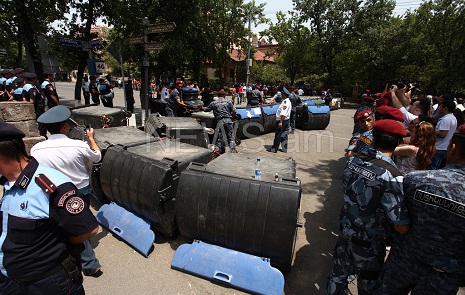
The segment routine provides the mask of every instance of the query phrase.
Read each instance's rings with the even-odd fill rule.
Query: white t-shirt
[[[438,137],[437,136],[436,143],[436,150],[447,150],[448,145],[457,127],[457,121],[455,116],[451,113],[449,113],[440,118],[436,126],[436,131],[441,131],[448,130],[447,134],[444,138]]]
[[[79,190],[89,185],[89,178],[85,164],[85,158],[89,158],[93,163],[100,161],[101,157],[100,151],[95,151],[91,149],[87,143],[80,140],[71,139],[62,134],[54,134],[50,136],[48,140],[38,143],[31,148],[31,155],[41,164],[58,170],[69,177]]]
[[[303,89],[299,89],[298,91],[298,95],[301,96],[304,94],[304,90]]]
[[[169,91],[167,87],[163,87],[161,91],[161,100],[163,103],[167,103],[169,98],[170,93],[169,92]]]
[[[401,111],[404,116],[404,125],[407,129],[409,123],[418,117],[418,116],[415,115],[409,112],[405,107],[401,107],[399,110]]]
[[[288,120],[290,117],[292,106],[290,101],[289,98],[284,99],[278,108],[276,114],[276,120],[280,122],[281,116],[285,116],[285,120]]]

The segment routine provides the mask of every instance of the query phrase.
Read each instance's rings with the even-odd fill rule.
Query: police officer
[[[15,79],[14,83],[16,88],[13,93],[13,97],[10,98],[10,100],[21,101],[23,101],[23,95],[24,79],[20,77],[19,77]]]
[[[176,117],[185,112],[187,106],[183,101],[181,95],[183,85],[183,81],[179,80],[177,81],[176,82],[176,88],[170,93],[166,108],[166,116],[169,117]]]
[[[24,143],[22,138],[26,135],[8,123],[0,122],[0,165],[1,183],[4,188],[4,196],[0,203],[0,211],[2,223],[0,238],[0,293],[5,294],[85,294],[82,284],[83,280],[79,265],[76,261],[80,254],[81,248],[81,243],[97,233],[98,229],[98,224],[76,187],[72,184],[70,179],[57,170],[41,165],[33,158],[27,156]]]
[[[373,113],[369,108],[358,113],[356,117],[355,116],[355,120],[357,127],[357,131],[350,140],[348,148],[346,150],[348,158],[354,153],[357,146],[358,141],[361,140],[365,143],[366,146],[372,146],[372,130],[375,121]],[[358,149],[358,152],[366,154],[367,151]]]
[[[47,70],[43,72],[44,76],[44,80],[42,84],[41,85],[41,89],[42,95],[46,97],[47,101],[47,105],[49,109],[57,105],[59,105],[59,98],[57,94],[56,88],[54,86],[51,82],[53,81],[54,73],[51,71]]]
[[[9,74],[9,70],[5,69],[4,69],[0,71],[0,101],[5,101],[9,99],[5,99],[5,83],[7,79],[6,77],[5,77],[8,72]]]
[[[266,151],[276,153],[280,145],[282,146],[281,152],[287,152],[288,133],[290,117],[292,105],[288,97],[290,93],[284,86],[283,91],[281,95],[283,96],[283,100],[277,110],[276,114],[275,135],[273,145],[270,149]]]
[[[36,86],[37,82],[37,75],[34,73],[24,73],[23,77],[26,79],[26,83],[23,88],[23,100],[28,101],[33,103],[36,115],[36,119],[45,112],[45,99],[37,88]],[[45,127],[41,124],[39,124],[39,134],[46,137],[46,131]]]
[[[223,144],[224,140],[223,131],[226,135],[227,141],[229,144],[230,152],[237,152],[236,150],[233,123],[232,119],[236,112],[236,110],[231,100],[225,100],[226,92],[222,89],[218,91],[218,100],[215,100],[206,107],[201,108],[206,112],[213,111],[216,126],[215,131],[216,140],[216,144],[220,152],[224,152]]]
[[[404,179],[404,190],[412,225],[411,230],[397,241],[392,247],[381,276],[381,294],[407,294],[411,291],[414,294],[456,294],[465,281],[465,174],[465,134],[455,133],[449,143],[446,155],[447,165],[443,169],[426,171],[415,171],[406,175]]]
[[[250,97],[248,101],[248,105],[252,106],[256,106],[264,103],[263,97],[263,93],[260,90],[260,86],[258,85],[256,85],[254,90],[250,93]]]
[[[89,90],[93,104],[100,104],[99,94],[99,90],[97,82],[96,77],[92,75],[90,78]]]
[[[296,115],[296,107],[301,104],[301,99],[299,95],[298,94],[298,90],[295,90],[290,94],[289,99],[291,103],[292,106],[291,111],[290,122],[290,126],[292,133],[295,129]]]
[[[390,157],[395,148],[406,134],[403,124],[397,121],[387,119],[378,121],[374,125],[373,136],[375,150],[371,150],[368,156],[359,155],[350,157],[344,170],[343,179],[344,202],[340,216],[340,223],[341,231],[334,251],[333,262],[333,269],[327,285],[327,294],[343,294],[348,284],[347,280],[349,275],[356,274],[357,278],[358,295],[371,294],[378,288],[378,276],[383,264],[386,250],[384,240],[385,236],[400,233],[405,234],[409,228],[409,220],[402,187],[402,175],[398,170]],[[392,226],[396,231],[391,230]]]
[[[47,140],[38,143],[32,147],[31,154],[39,163],[55,169],[68,176],[84,197],[87,205],[89,205],[92,191],[89,182],[89,176],[87,172],[85,161],[87,159],[94,163],[101,161],[101,151],[94,138],[94,129],[84,131],[89,141],[90,147],[86,142],[68,138],[70,130],[69,119],[71,115],[71,111],[65,106],[59,105],[48,110],[37,119],[38,123],[43,124],[51,135]],[[99,261],[96,257],[89,239],[84,242],[84,249],[81,256],[83,271],[84,275],[97,276],[101,274]]]
[[[214,92],[211,88],[210,84],[207,83],[204,88],[200,95],[201,95],[202,101],[204,106],[209,106],[209,104],[213,101],[214,97]]]

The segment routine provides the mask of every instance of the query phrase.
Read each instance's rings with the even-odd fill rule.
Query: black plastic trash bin
[[[262,106],[263,118],[264,133],[267,133],[274,132],[276,127],[275,128],[276,122],[276,112],[279,107],[279,104],[274,104],[272,105],[268,105]]]
[[[129,113],[122,109],[105,107],[99,106],[90,106],[72,110],[71,118],[81,125],[87,125],[89,124],[95,129],[103,128],[105,124],[107,127],[126,126],[128,118],[131,116]]]
[[[263,168],[262,180],[256,180],[252,178],[255,157],[251,156],[243,158],[240,166],[246,168],[236,169],[240,165],[226,166],[228,163],[235,162],[239,158],[222,159],[224,155],[205,165],[193,163],[187,169],[182,172],[179,183],[175,208],[177,221],[180,233],[184,236],[261,257],[270,258],[271,265],[285,272],[290,270],[293,256],[297,227],[301,226],[298,220],[301,195],[300,181],[293,179],[281,179],[277,181],[271,180],[276,172],[284,176],[295,176],[295,165],[294,161],[284,162],[274,159],[263,159]],[[217,159],[221,161],[214,164]]]
[[[265,133],[263,117],[262,110],[260,106],[254,107],[240,107],[236,108],[236,113],[242,118],[237,120],[238,126],[236,132],[236,137],[242,139],[254,137],[254,136],[263,134]]]

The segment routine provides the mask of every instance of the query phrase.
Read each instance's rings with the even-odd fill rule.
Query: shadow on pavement
[[[304,197],[304,192],[306,197],[316,197],[322,205],[316,212],[303,212],[306,244],[299,249],[296,253],[294,263],[291,271],[286,277],[285,294],[290,295],[313,294],[324,294],[326,290],[326,283],[332,269],[332,252],[337,239],[339,214],[343,202],[342,191],[342,174],[347,159],[343,157],[338,160],[321,161],[321,164],[310,167],[303,168],[304,173],[311,175],[320,175],[321,177],[313,182],[307,183],[302,183],[302,203],[305,202]],[[323,194],[315,195],[312,190],[321,188],[324,187]],[[324,171],[329,171],[329,177],[325,177]]]

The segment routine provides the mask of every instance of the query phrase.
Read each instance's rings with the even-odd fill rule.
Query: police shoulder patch
[[[65,208],[68,213],[75,215],[81,213],[85,208],[85,202],[81,197],[77,196],[72,196],[74,197],[71,197],[66,201]]]
[[[60,207],[63,207],[65,202],[67,198],[71,196],[76,195],[76,190],[71,190],[67,192],[63,194],[62,194],[58,201],[58,204],[56,204]]]

